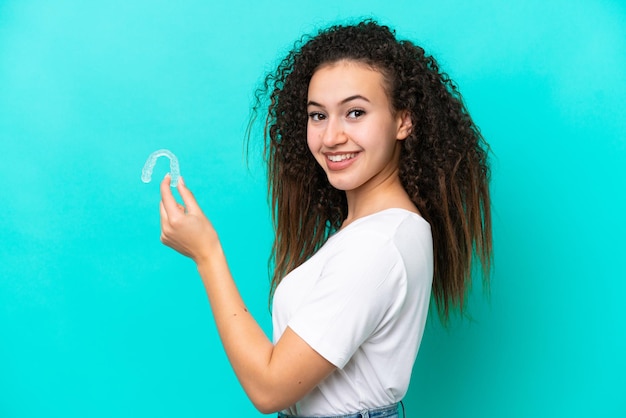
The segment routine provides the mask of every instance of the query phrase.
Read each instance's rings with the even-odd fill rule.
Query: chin
[[[331,186],[336,189],[339,190],[343,191],[347,191],[355,189],[357,186],[349,182],[337,180],[335,178],[334,182],[332,179],[328,178],[328,180]]]

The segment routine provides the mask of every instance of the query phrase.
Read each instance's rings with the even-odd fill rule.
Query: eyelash
[[[347,114],[348,116],[354,113],[355,115],[352,117],[350,118],[357,119],[367,113],[362,109],[358,108],[356,109],[350,109]]]
[[[319,121],[319,120],[324,118],[325,116],[323,113],[319,112],[310,112],[309,115],[308,115],[311,120],[315,121]]]
[[[351,119],[357,119],[361,117],[367,113],[362,109],[351,109],[347,112],[346,116]],[[320,112],[311,112],[307,115],[311,120],[316,121],[322,120],[326,118],[326,117],[327,116]],[[351,116],[349,116],[353,114],[355,115]]]

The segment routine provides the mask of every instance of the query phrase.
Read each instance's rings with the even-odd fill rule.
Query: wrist
[[[219,240],[214,244],[206,247],[208,249],[194,258],[194,262],[196,263],[197,269],[201,272],[209,270],[215,267],[225,260],[225,256]]]

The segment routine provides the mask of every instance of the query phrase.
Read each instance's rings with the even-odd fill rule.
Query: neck
[[[417,209],[406,192],[400,181],[397,169],[374,185],[364,185],[359,189],[347,191],[346,193],[348,209],[348,214],[341,227],[344,228],[355,220],[389,208],[400,208],[419,213]]]

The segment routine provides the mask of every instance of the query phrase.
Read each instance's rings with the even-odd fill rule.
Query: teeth
[[[354,158],[356,155],[356,153],[347,153],[349,154],[333,155],[329,155],[328,158],[330,161],[335,162],[339,162],[347,159]]]

